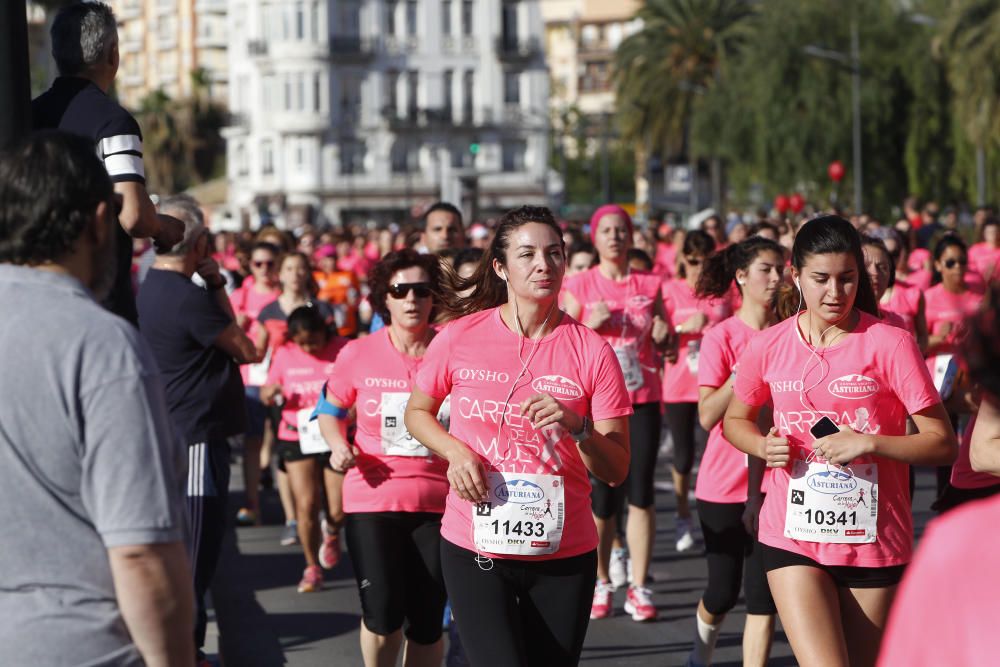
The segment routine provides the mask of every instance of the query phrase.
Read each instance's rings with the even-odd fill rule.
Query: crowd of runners
[[[14,518],[0,562],[8,576],[0,587],[0,664],[182,665],[204,660],[205,602],[228,520],[261,524],[260,488],[277,487],[286,528],[281,543],[303,551],[300,593],[316,592],[346,551],[357,579],[364,665],[439,666],[445,658],[444,623],[455,623],[448,663],[492,667],[577,665],[588,627],[618,613],[612,592],[627,587],[623,612],[639,623],[658,619],[658,603],[648,586],[656,520],[654,484],[660,457],[669,461],[678,553],[703,548],[708,584],[690,618],[690,666],[709,665],[726,616],[744,599],[743,664],[765,665],[779,620],[799,665],[994,665],[997,574],[1000,473],[1000,379],[994,284],[1000,253],[1000,221],[989,207],[969,214],[907,199],[894,223],[836,213],[715,215],[694,226],[666,222],[640,226],[618,205],[600,206],[587,221],[559,221],[547,208],[524,206],[469,226],[451,203],[430,205],[417,224],[381,228],[335,225],[211,234],[198,202],[183,194],[153,200],[145,190],[141,134],[133,119],[105,95],[119,65],[113,15],[93,2],[63,11],[53,24],[54,53],[63,76],[32,105],[37,133],[18,140],[0,156],[0,305],[8,315],[0,336],[8,355],[0,383],[0,500]],[[937,467],[936,519],[914,555],[913,466]],[[231,455],[241,459],[246,493],[242,508],[227,507]]]

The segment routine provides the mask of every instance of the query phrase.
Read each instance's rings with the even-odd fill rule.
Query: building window
[[[526,143],[524,140],[505,140],[502,145],[501,149],[502,157],[502,172],[519,172],[525,170],[525,165]]]
[[[262,141],[261,148],[262,172],[264,176],[268,176],[273,175],[274,171],[273,158],[273,142],[268,139]]]
[[[313,88],[313,110],[317,113],[322,112],[322,106],[321,102],[322,94],[322,75],[318,72],[314,72],[312,76]]]
[[[442,22],[441,27],[443,35],[448,36],[452,35],[452,4],[451,0],[442,0],[442,7],[441,14]]]
[[[342,175],[355,174],[364,174],[365,144],[357,141],[349,141],[343,143],[340,148],[340,172]]]
[[[453,84],[454,74],[452,70],[446,70],[443,74],[443,83],[442,100],[443,98],[442,113],[445,120],[450,122],[453,117],[452,106]]]
[[[386,14],[386,33],[391,36],[396,35],[396,18],[397,0],[386,0],[385,6]]]
[[[386,73],[385,80],[385,107],[390,110],[394,116],[398,108],[398,96],[397,91],[399,76],[397,71],[390,70]]]
[[[463,117],[467,123],[473,121],[474,83],[474,71],[469,70],[464,73],[463,80]]]
[[[416,151],[405,140],[399,139],[393,145],[390,156],[391,160],[391,168],[393,173],[404,174],[412,171],[415,161]]]
[[[452,146],[450,151],[451,157],[451,167],[457,169],[466,168],[470,168],[474,166],[474,157],[470,151],[468,143],[462,142]]]
[[[462,34],[466,36],[471,36],[473,33],[473,0],[462,0],[461,11],[461,20]]]
[[[300,2],[295,4],[295,36],[297,40],[304,40],[305,36],[305,10],[303,2]]]
[[[283,75],[284,85],[283,109],[287,111],[291,110],[292,100],[292,83],[291,74],[287,73]]]
[[[414,37],[417,33],[417,0],[406,0],[406,32],[407,36]]]
[[[419,75],[417,71],[413,70],[407,73],[407,113],[410,118],[415,118],[418,108],[418,89]]]
[[[248,166],[245,146],[242,143],[237,145],[235,150],[236,156],[237,172],[239,176],[248,176]]]
[[[510,105],[520,105],[520,72],[504,72],[504,103]]]
[[[298,139],[293,141],[294,149],[294,161],[295,167],[299,170],[304,170],[306,159],[304,141]]]

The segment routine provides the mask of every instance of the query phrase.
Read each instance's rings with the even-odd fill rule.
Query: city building
[[[329,222],[403,222],[440,197],[461,204],[470,216],[486,216],[521,204],[546,204],[548,187],[548,75],[545,64],[539,0],[231,0],[229,21],[230,101],[233,121],[226,133],[230,208],[243,223],[253,225],[271,216],[289,227],[310,219]]]
[[[199,72],[208,94],[213,99],[224,104],[228,101],[227,17],[227,0],[109,0],[119,23],[119,44],[121,67],[116,83],[116,92],[123,105],[137,110],[145,97],[160,90],[173,100],[194,96],[196,85],[194,73]]]

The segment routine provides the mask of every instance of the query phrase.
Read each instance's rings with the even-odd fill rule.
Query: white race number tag
[[[262,361],[249,365],[248,378],[248,385],[258,387],[264,386],[267,382],[268,373],[271,360],[271,349],[269,346],[266,353]]]
[[[877,537],[878,491],[878,469],[876,463],[862,463],[842,468],[823,462],[797,460],[792,465],[787,497],[784,536],[792,539],[820,543],[874,543]]]
[[[542,555],[555,553],[559,549],[564,525],[565,510],[563,477],[558,475],[491,472],[487,474],[488,499],[473,508],[474,538],[477,549],[488,553],[518,555]]]
[[[685,358],[688,369],[691,374],[696,375],[698,374],[698,370],[700,353],[700,340],[692,340],[687,343],[686,354]]]
[[[303,454],[320,454],[329,452],[330,448],[321,434],[318,420],[310,421],[313,410],[313,408],[300,409],[297,413],[297,430],[299,438],[300,449]]]
[[[382,394],[381,409],[381,430],[382,450],[384,454],[394,456],[419,457],[427,457],[431,455],[430,451],[416,440],[406,429],[404,422],[404,415],[410,394],[406,392],[386,392]]]
[[[626,389],[631,392],[637,390],[643,386],[644,382],[642,367],[639,361],[638,350],[636,346],[632,344],[626,344],[621,346],[612,348],[614,351],[622,370],[625,381]]]

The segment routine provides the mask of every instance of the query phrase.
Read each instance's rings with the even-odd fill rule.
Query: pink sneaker
[[[324,533],[323,538],[323,542],[319,550],[318,559],[321,566],[325,569],[329,570],[334,568],[339,563],[340,553],[339,536],[336,532],[332,534]]]
[[[625,612],[631,615],[634,621],[641,622],[655,620],[658,615],[657,610],[651,600],[651,592],[648,588],[636,586],[630,586],[627,593],[626,601],[624,606]]]
[[[612,615],[613,607],[613,588],[610,583],[606,581],[598,580],[595,587],[590,618],[595,620],[607,618]]]
[[[322,589],[323,581],[323,576],[322,569],[317,565],[312,566],[307,566],[304,571],[302,579],[299,583],[297,589],[299,593],[315,592]]]

